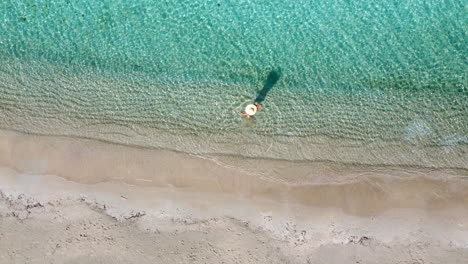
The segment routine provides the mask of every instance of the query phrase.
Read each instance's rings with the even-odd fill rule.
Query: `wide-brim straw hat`
[[[245,109],[245,113],[251,116],[255,115],[257,111],[258,110],[256,105],[252,104],[248,104],[250,105],[247,105]]]

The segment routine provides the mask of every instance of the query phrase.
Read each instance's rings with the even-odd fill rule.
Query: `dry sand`
[[[465,263],[468,258],[468,187],[467,172],[463,170],[438,170],[419,168],[369,167],[320,163],[315,164],[265,160],[245,160],[233,157],[198,157],[169,151],[135,148],[82,139],[28,135],[9,131],[0,131],[0,263]]]

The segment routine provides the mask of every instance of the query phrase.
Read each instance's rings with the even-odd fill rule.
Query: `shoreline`
[[[438,170],[411,168],[385,167],[363,167],[324,163],[302,163],[272,160],[253,160],[230,157],[202,157],[164,150],[137,148],[82,139],[21,134],[15,132],[0,130],[0,165],[14,169],[22,173],[41,175],[56,175],[77,183],[92,184],[107,182],[123,183],[140,186],[167,187],[189,191],[217,193],[229,193],[244,197],[264,197],[279,202],[296,203],[308,206],[329,207],[337,207],[350,214],[359,215],[371,215],[380,213],[392,208],[409,208],[436,209],[459,206],[468,210],[468,173],[462,170]]]

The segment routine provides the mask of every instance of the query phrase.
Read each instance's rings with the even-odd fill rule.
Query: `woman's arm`
[[[257,111],[259,111],[261,109],[262,105],[261,103],[255,102],[255,104],[257,107]]]
[[[248,118],[250,118],[250,115],[247,114],[238,110],[235,110],[240,114],[246,116]]]

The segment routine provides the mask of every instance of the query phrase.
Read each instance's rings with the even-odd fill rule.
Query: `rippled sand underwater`
[[[32,133],[84,137],[125,144],[168,149],[201,155],[229,155],[302,161],[319,161],[373,165],[406,165],[439,168],[467,168],[468,118],[468,95],[466,85],[467,62],[465,4],[461,1],[446,2],[410,0],[404,3],[384,1],[337,1],[330,3],[315,1],[220,1],[216,2],[192,1],[156,2],[147,0],[61,1],[1,1],[0,10],[0,128]],[[257,98],[263,99],[264,107],[254,118],[247,120],[236,113]],[[267,77],[273,74],[279,77],[273,81]]]

